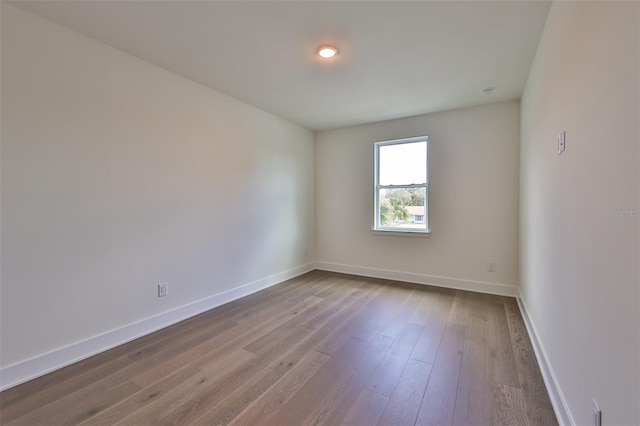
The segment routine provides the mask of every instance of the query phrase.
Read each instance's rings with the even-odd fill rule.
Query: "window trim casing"
[[[430,234],[429,213],[429,157],[429,136],[421,136],[380,141],[374,142],[374,221],[372,229],[374,234],[383,235],[392,235],[427,236]],[[425,184],[391,185],[379,185],[379,168],[380,164],[379,148],[382,146],[406,144],[417,142],[426,142],[426,180]],[[421,229],[400,227],[381,227],[380,222],[379,195],[380,189],[387,188],[391,189],[414,188],[425,188],[425,228]]]

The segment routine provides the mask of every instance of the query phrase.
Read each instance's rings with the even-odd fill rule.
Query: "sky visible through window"
[[[427,148],[427,142],[420,142],[380,146],[379,151],[379,185],[395,185],[424,184],[427,180],[426,162]]]

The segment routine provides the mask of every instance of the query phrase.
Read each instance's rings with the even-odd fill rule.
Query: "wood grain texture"
[[[431,308],[422,333],[418,341],[410,358],[416,360],[426,363],[433,364],[445,329],[449,318],[452,305],[455,297],[446,293],[441,293],[432,299]]]
[[[435,360],[422,402],[416,424],[423,425],[452,425],[459,381],[459,377],[464,341],[464,327],[454,324],[448,324]]]
[[[550,425],[557,424],[516,299],[327,272],[315,271],[212,310],[24,384],[0,393],[0,424],[19,425],[81,424],[86,425],[225,424],[242,425],[464,425]]]
[[[498,426],[519,425],[527,426],[529,423],[526,414],[526,409],[524,400],[522,390],[518,388],[500,383],[493,382],[492,385],[493,398],[495,405],[493,412],[492,425]]]
[[[316,407],[307,418],[304,423],[317,425],[319,424],[330,425],[339,424],[344,417],[375,370],[381,362],[393,342],[392,338],[378,334],[371,339],[354,366],[344,374],[342,378],[336,381],[337,385],[333,386],[316,405]]]
[[[386,397],[374,392],[364,389],[360,394],[356,400],[351,406],[348,412],[340,424],[351,426],[373,425],[377,424],[389,399]]]
[[[158,381],[142,389],[130,397],[125,399],[119,403],[114,405],[81,423],[83,425],[93,425],[97,426],[114,424],[130,414],[135,412],[161,398],[177,386],[193,376],[199,371],[196,367],[189,365]]]
[[[515,356],[515,360],[525,406],[528,423],[532,425],[549,424],[557,422],[554,412],[550,409],[551,403],[540,371],[538,366],[536,357],[517,303],[513,298],[504,302]]]
[[[400,425],[414,424],[416,420],[427,384],[432,367],[432,365],[413,360],[409,360],[392,394],[380,420],[380,424],[389,425]]]
[[[281,406],[291,399],[293,395],[297,394],[299,390],[329,359],[327,355],[317,352],[311,352],[303,359],[266,393],[259,398],[231,422],[231,424],[238,425],[253,425],[263,423],[265,419],[279,410]]]
[[[394,342],[382,363],[376,370],[368,384],[367,388],[382,395],[390,397],[399,379],[420,336],[422,329],[419,325],[408,323],[400,336]]]
[[[491,424],[491,415],[493,407],[490,395],[490,384],[488,350],[486,339],[487,329],[486,319],[470,316],[469,321],[470,325],[466,328],[455,405],[453,424],[462,426],[467,425],[480,424],[487,425]]]

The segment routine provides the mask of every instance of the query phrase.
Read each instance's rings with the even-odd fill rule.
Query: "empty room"
[[[0,425],[529,425],[640,425],[640,2],[634,1],[0,1]]]

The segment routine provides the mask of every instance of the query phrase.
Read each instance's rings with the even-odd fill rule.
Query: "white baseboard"
[[[429,285],[491,294],[505,296],[515,297],[519,296],[519,287],[512,285],[476,281],[454,278],[435,276],[397,271],[325,262],[316,262],[316,269],[350,274],[375,278],[387,279],[412,283]]]
[[[313,270],[315,264],[309,263],[241,286],[170,310],[66,346],[5,367],[0,369],[0,390],[6,389],[48,373],[143,336],[214,308],[240,298],[280,283]]]
[[[530,337],[542,376],[559,424],[561,426],[568,426],[576,424],[562,392],[540,339],[534,324],[529,315],[524,302],[519,296],[517,301],[524,320],[527,331]]]

